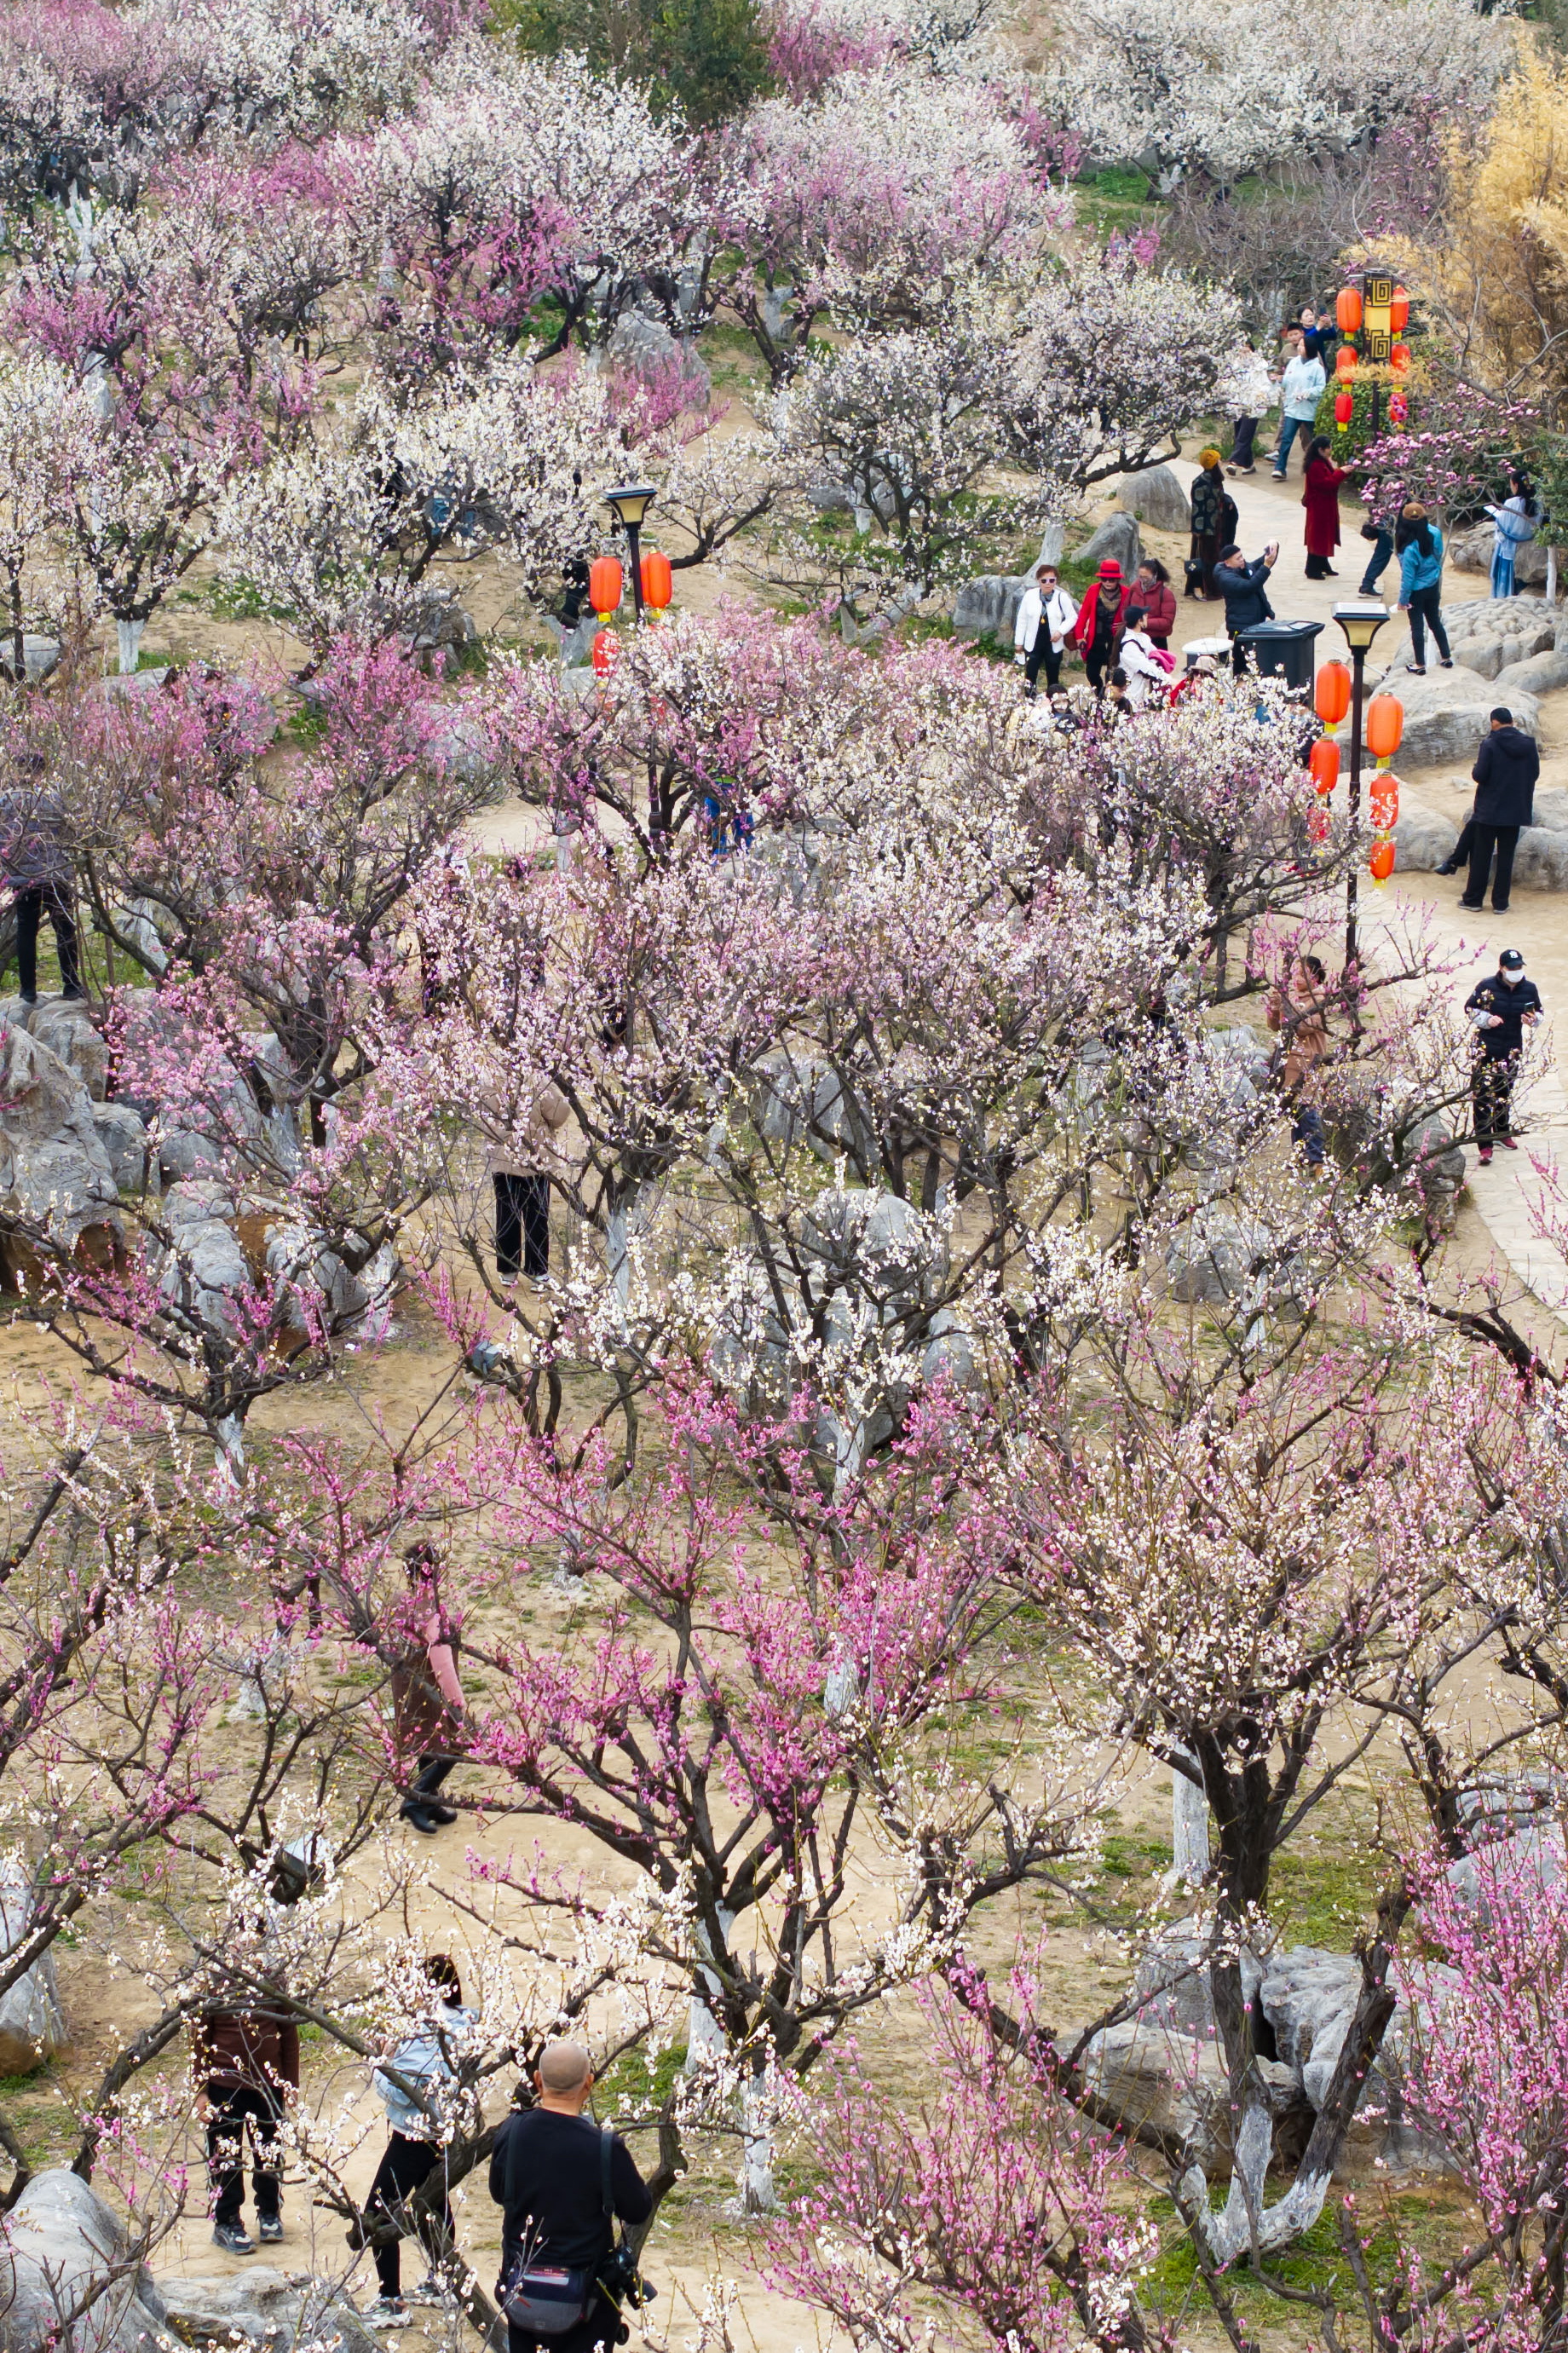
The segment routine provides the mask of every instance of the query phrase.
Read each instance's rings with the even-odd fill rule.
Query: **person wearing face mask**
[[[1524,1027],[1535,1027],[1543,1009],[1539,989],[1525,975],[1523,955],[1510,947],[1500,954],[1497,971],[1474,988],[1465,1005],[1476,1038],[1471,1087],[1479,1158],[1483,1166],[1491,1163],[1494,1142],[1511,1152],[1518,1149],[1511,1127],[1511,1095],[1522,1053]]]
[[[1020,599],[1015,628],[1015,661],[1025,670],[1026,694],[1033,698],[1041,667],[1046,670],[1047,691],[1054,694],[1059,684],[1062,659],[1076,620],[1076,607],[1061,588],[1056,565],[1044,561],[1037,566],[1034,582]]]

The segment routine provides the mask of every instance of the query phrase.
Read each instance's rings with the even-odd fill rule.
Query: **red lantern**
[[[1380,887],[1384,884],[1394,869],[1395,858],[1395,847],[1393,841],[1377,841],[1373,847],[1369,859],[1369,869],[1373,881]]]
[[[592,609],[603,623],[619,608],[623,591],[623,576],[620,563],[616,558],[601,556],[592,564],[589,575],[589,597]]]
[[[609,630],[601,628],[596,634],[593,643],[591,659],[594,670],[601,677],[606,676],[614,667],[618,657],[618,647],[616,639]]]
[[[1395,373],[1404,374],[1410,366],[1412,354],[1409,346],[1402,342],[1391,345],[1389,356],[1389,364]]]
[[[1410,311],[1410,297],[1407,289],[1397,283],[1393,290],[1389,311],[1390,328],[1394,333],[1402,332],[1408,324]]]
[[[1395,389],[1390,394],[1389,411],[1391,423],[1398,427],[1404,426],[1408,417],[1408,396],[1401,390]]]
[[[662,612],[670,604],[672,594],[672,568],[668,557],[655,549],[641,555],[639,569],[642,597],[645,607],[657,615]]]
[[[1366,709],[1364,728],[1366,744],[1377,760],[1390,759],[1397,750],[1403,734],[1404,712],[1402,703],[1393,694],[1378,693],[1373,697]]]
[[[1356,333],[1362,326],[1363,311],[1363,295],[1358,288],[1345,287],[1340,290],[1336,302],[1336,320],[1340,331],[1347,336]]]
[[[1352,691],[1352,676],[1347,665],[1331,659],[1317,671],[1314,691],[1314,705],[1317,715],[1326,726],[1334,726],[1343,720],[1349,709]]]
[[[1342,389],[1335,395],[1333,413],[1336,424],[1341,428],[1350,426],[1353,414],[1353,395],[1347,389]]]
[[[1338,781],[1341,761],[1339,746],[1331,738],[1325,735],[1318,739],[1311,747],[1309,765],[1317,792],[1325,797],[1332,793]]]
[[[1353,347],[1348,344],[1342,344],[1336,353],[1335,361],[1336,371],[1342,377],[1346,376],[1359,364],[1359,357]]]
[[[1373,825],[1379,832],[1392,832],[1397,823],[1399,806],[1399,779],[1390,772],[1379,772],[1374,774],[1370,786],[1369,805]]]

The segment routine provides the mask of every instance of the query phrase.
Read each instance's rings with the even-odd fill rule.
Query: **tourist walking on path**
[[[1331,560],[1341,542],[1339,491],[1347,471],[1332,463],[1328,436],[1316,435],[1307,448],[1302,503],[1306,515],[1304,533],[1307,554],[1306,576],[1310,580],[1337,576]]]
[[[300,2047],[297,2021],[280,1989],[240,2007],[212,2006],[192,2021],[193,2072],[205,2116],[210,2179],[214,2195],[214,2243],[232,2254],[251,2254],[256,2245],[242,2223],[245,2146],[247,2135],[252,2142],[253,2187],[259,2240],[268,2244],[282,2241],[280,2124],[288,2094],[300,2088]]]
[[[1120,648],[1119,665],[1124,676],[1128,702],[1134,713],[1147,707],[1151,698],[1161,699],[1168,683],[1172,657],[1159,652],[1143,628],[1134,623],[1131,612]]]
[[[1518,548],[1533,540],[1542,512],[1527,476],[1521,469],[1507,469],[1509,493],[1500,506],[1488,504],[1485,511],[1494,522],[1494,546],[1489,584],[1493,599],[1510,597],[1519,592],[1514,571]]]
[[[1076,607],[1061,588],[1056,565],[1044,561],[1037,566],[1034,581],[1020,599],[1015,628],[1015,661],[1024,668],[1026,693],[1033,698],[1041,667],[1045,667],[1048,693],[1057,691],[1067,643],[1076,625]]]
[[[1103,699],[1106,678],[1114,665],[1131,591],[1116,559],[1103,559],[1097,580],[1083,600],[1073,636],[1098,698]]]
[[[1520,829],[1533,822],[1533,791],[1541,766],[1535,741],[1514,725],[1510,709],[1499,705],[1490,712],[1490,731],[1480,744],[1472,775],[1478,787],[1473,810],[1468,884],[1459,905],[1475,913],[1482,908],[1495,845],[1496,871],[1492,884],[1492,906],[1499,914],[1509,911],[1512,870]]]
[[[1192,533],[1187,570],[1191,594],[1199,598],[1208,596],[1210,580],[1222,546],[1233,537],[1237,525],[1237,510],[1225,484],[1219,451],[1211,446],[1199,452],[1199,470],[1191,493]]]
[[[1405,666],[1411,675],[1426,674],[1426,630],[1429,625],[1438,650],[1440,668],[1453,668],[1448,638],[1441,617],[1440,607],[1445,546],[1442,532],[1428,519],[1425,506],[1413,500],[1403,506],[1396,533],[1396,546],[1402,561],[1398,608],[1409,611],[1413,659]]]
[[[570,1107],[556,1087],[547,1083],[535,1094],[524,1125],[524,1148],[521,1155],[506,1144],[493,1147],[489,1160],[495,1195],[495,1252],[498,1279],[502,1288],[511,1288],[521,1273],[531,1281],[541,1281],[549,1271],[550,1164],[554,1155],[554,1139],[570,1117]]]
[[[1260,557],[1248,563],[1234,542],[1223,549],[1213,578],[1225,602],[1226,631],[1233,642],[1235,675],[1241,676],[1246,667],[1246,649],[1239,641],[1240,632],[1274,617],[1266,586],[1279,555],[1278,543],[1270,543]]]
[[[509,2353],[535,2353],[542,2341],[556,2353],[586,2353],[623,2342],[627,2332],[616,2305],[603,2284],[617,2220],[637,2229],[651,2217],[654,2202],[623,2140],[583,2116],[595,2084],[587,2052],[562,2038],[544,2044],[535,2076],[539,2103],[512,2110],[497,2130],[489,2168],[489,2196],[502,2210],[502,2257],[496,2298],[507,2317]]]
[[[1507,948],[1500,955],[1498,970],[1474,988],[1465,1005],[1475,1032],[1476,1054],[1472,1070],[1471,1089],[1479,1156],[1483,1165],[1490,1164],[1494,1142],[1511,1151],[1518,1149],[1511,1125],[1511,1097],[1522,1051],[1524,1027],[1534,1027],[1543,1008],[1538,988],[1524,975],[1524,957],[1517,948]]]
[[[1273,382],[1265,355],[1257,350],[1249,337],[1244,337],[1241,351],[1233,373],[1235,394],[1239,411],[1234,421],[1233,448],[1226,470],[1232,474],[1249,475],[1256,471],[1254,442],[1257,429],[1273,402]]]
[[[393,1668],[391,1680],[396,1742],[401,1757],[417,1757],[417,1774],[399,1812],[415,1830],[428,1836],[457,1820],[457,1813],[439,1800],[437,1793],[454,1767],[462,1748],[463,1693],[456,1664],[453,1632],[440,1605],[438,1556],[433,1545],[423,1541],[411,1546],[404,1556],[410,1591],[411,1637],[407,1652]]]
[[[1155,558],[1145,557],[1140,564],[1130,596],[1126,617],[1128,628],[1137,625],[1141,615],[1143,631],[1157,648],[1167,648],[1177,617],[1176,600],[1165,566]]]
[[[1317,1097],[1319,1067],[1328,1051],[1327,971],[1321,958],[1307,953],[1293,958],[1284,984],[1270,989],[1265,1015],[1269,1029],[1283,1036],[1285,1050],[1279,1082],[1293,1108],[1292,1136],[1310,1166],[1321,1166],[1325,1158],[1325,1137]]]
[[[401,2290],[401,2242],[417,2231],[407,2202],[444,2161],[443,2117],[430,2113],[442,2086],[458,2081],[453,2061],[478,2021],[477,2013],[463,2008],[459,1973],[448,1955],[430,1955],[423,1965],[433,1995],[427,2010],[374,2074],[374,2087],[386,2106],[390,2137],[370,2189],[355,2244],[371,2240],[380,2294],[363,2317],[374,2327],[399,2327],[406,2318],[406,2304]],[[446,2293],[436,2267],[454,2241],[453,2217],[444,2189],[439,2212],[423,2218],[417,2232],[431,2260],[427,2276],[406,2300],[426,2304],[443,2303]]]
[[[0,797],[0,867],[15,904],[19,995],[26,1005],[37,1004],[37,945],[41,919],[47,914],[55,934],[63,997],[69,1001],[82,999],[79,941],[72,904],[75,876],[65,847],[66,816],[61,797],[47,786],[43,755],[26,752],[15,763],[16,782]]]
[[[1319,402],[1326,386],[1326,377],[1321,360],[1305,355],[1298,339],[1293,344],[1282,375],[1280,389],[1282,415],[1279,438],[1274,462],[1273,480],[1284,481],[1290,449],[1299,437],[1305,448],[1311,440]]]

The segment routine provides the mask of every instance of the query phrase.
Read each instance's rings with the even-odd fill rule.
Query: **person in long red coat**
[[[1089,682],[1094,686],[1097,697],[1103,698],[1106,679],[1115,663],[1131,590],[1115,558],[1107,558],[1101,561],[1098,578],[1085,596],[1072,637],[1084,661]]]
[[[1348,470],[1335,466],[1329,456],[1330,443],[1326,434],[1314,437],[1307,452],[1303,504],[1306,511],[1305,543],[1307,552],[1306,576],[1311,580],[1338,576],[1330,560],[1341,543],[1338,492]]]

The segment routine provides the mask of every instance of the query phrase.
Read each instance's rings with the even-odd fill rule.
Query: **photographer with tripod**
[[[489,2195],[503,2210],[503,2255],[497,2298],[508,2320],[509,2353],[531,2353],[542,2345],[558,2353],[584,2353],[625,2342],[628,2332],[620,2316],[618,2297],[638,2288],[628,2251],[614,2244],[616,2221],[636,2226],[651,2217],[653,2201],[623,2140],[582,2115],[595,2085],[589,2055],[579,2044],[557,2039],[544,2045],[535,2077],[539,2105],[510,2113],[499,2128],[489,2167]]]

